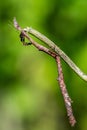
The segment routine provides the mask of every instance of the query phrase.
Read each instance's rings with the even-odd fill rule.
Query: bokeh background
[[[13,17],[15,16],[22,27],[30,26],[36,29],[44,34],[56,43],[63,50],[68,54],[71,58],[83,71],[87,73],[87,1],[85,0],[40,0],[7,0],[1,1],[0,2],[0,130],[87,130],[87,83],[79,78],[66,64],[62,61],[64,76],[66,84],[70,97],[74,101],[72,105],[77,122],[73,129],[69,124],[68,119],[66,115],[66,110],[64,104],[63,98],[60,91],[57,81],[57,70],[55,61],[49,56],[42,52],[37,51],[37,49],[32,46],[23,46],[19,39],[19,32],[16,31],[13,26]]]

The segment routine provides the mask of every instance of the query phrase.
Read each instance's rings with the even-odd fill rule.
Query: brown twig
[[[72,127],[73,126],[74,126],[76,122],[75,117],[74,117],[71,104],[72,102],[71,98],[70,98],[68,93],[66,87],[64,80],[64,78],[61,65],[60,58],[59,56],[56,56],[56,59],[58,70],[59,75],[58,78],[59,85],[63,96],[66,108],[67,112],[67,116],[69,117],[69,121]]]
[[[66,86],[64,82],[64,79],[62,69],[60,60],[60,56],[54,52],[43,46],[34,41],[26,32],[22,29],[21,28],[18,24],[15,18],[14,20],[14,27],[21,32],[21,38],[23,38],[21,41],[23,42],[23,45],[27,45],[29,44],[24,44],[25,40],[25,38],[24,40],[25,36],[30,42],[31,44],[32,42],[32,46],[33,45],[40,51],[42,51],[53,57],[56,61],[57,62],[58,74],[59,74],[58,78],[59,76],[58,80],[61,91],[63,96],[67,112],[68,118],[69,116],[69,121],[72,127],[73,126],[74,126],[76,122],[75,118],[73,114],[71,103],[72,102],[67,91]]]

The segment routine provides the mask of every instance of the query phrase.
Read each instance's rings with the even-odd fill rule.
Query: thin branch
[[[56,59],[58,71],[59,76],[58,77],[59,85],[63,96],[66,108],[67,112],[67,116],[69,117],[69,121],[72,127],[73,126],[74,126],[76,122],[75,117],[74,117],[71,104],[72,102],[71,98],[70,98],[66,88],[66,86],[64,82],[64,79],[61,65],[60,58],[59,56],[56,56]]]
[[[60,61],[60,57],[55,53],[51,51],[45,47],[41,45],[36,42],[31,38],[29,38],[31,43],[40,51],[42,51],[48,54],[54,58],[55,59],[56,59],[58,69],[59,77],[58,79],[60,88],[63,96],[66,108],[68,117],[69,117],[69,121],[72,127],[73,126],[74,126],[76,122],[75,117],[74,117],[72,108],[71,104],[72,102],[67,91],[66,86],[64,82],[63,73],[62,74],[62,69]]]
[[[69,121],[72,127],[73,126],[74,126],[76,122],[75,117],[74,117],[72,108],[71,104],[72,102],[69,96],[68,92],[66,88],[66,84],[65,86],[63,75],[62,70],[60,59],[60,58],[57,54],[51,51],[45,47],[41,45],[36,42],[31,38],[30,37],[30,42],[40,51],[42,51],[50,55],[51,56],[56,60],[58,69],[59,77],[58,79],[60,88],[63,96],[66,108],[68,117],[69,117]]]
[[[31,38],[30,37],[30,42],[40,51],[42,51],[48,54],[54,58],[56,60],[58,69],[59,77],[58,79],[60,88],[63,96],[66,108],[67,112],[67,116],[69,117],[69,121],[72,127],[73,126],[74,126],[76,122],[75,117],[74,117],[72,108],[71,104],[72,102],[69,96],[68,92],[66,88],[66,86],[64,82],[63,74],[61,65],[60,58],[57,54],[51,51],[45,47],[41,45],[36,42]]]
[[[82,72],[79,67],[77,67],[75,63],[64,53],[66,52],[64,52],[53,42],[45,36],[36,30],[30,27],[24,28],[26,29],[21,29],[17,22],[15,18],[14,19],[14,27],[18,29],[16,30],[22,31],[25,35],[25,31],[33,35],[37,38],[42,41],[46,44],[55,52],[69,65],[72,70],[74,70],[75,73],[81,78],[86,81],[87,81],[87,75]],[[26,37],[28,36],[27,34]]]
[[[32,44],[40,51],[42,51],[53,57],[56,61],[57,62],[57,66],[59,75],[58,81],[59,81],[60,88],[63,96],[66,108],[68,117],[69,117],[69,121],[72,127],[73,126],[74,126],[76,122],[75,118],[73,114],[71,103],[71,100],[67,91],[66,86],[64,82],[63,73],[62,74],[62,69],[60,61],[60,57],[56,53],[41,45],[36,42],[23,30],[21,28],[18,24],[15,18],[14,20],[14,24],[15,28],[21,32],[20,36],[22,37],[20,37],[22,42],[23,42],[23,45],[28,45],[30,44],[25,44],[25,37],[29,40],[31,44]]]
[[[71,100],[68,94],[65,83],[64,82],[63,76],[62,69],[60,61],[60,57],[55,53],[51,51],[45,47],[41,45],[36,42],[31,38],[29,38],[31,43],[40,51],[42,51],[50,55],[51,56],[55,59],[56,59],[58,70],[59,74],[59,78],[58,79],[60,88],[63,96],[66,108],[68,117],[69,117],[69,121],[72,127],[73,126],[74,126],[76,122],[75,117],[73,115],[71,103]]]
[[[75,63],[66,55],[64,51],[63,51],[53,42],[45,36],[36,30],[30,27],[28,27],[24,29],[25,31],[31,34],[37,38],[42,41],[46,44],[55,52],[69,65],[72,70],[74,70],[75,73],[81,78],[86,81],[87,81],[87,75],[82,72],[79,67],[77,67]]]

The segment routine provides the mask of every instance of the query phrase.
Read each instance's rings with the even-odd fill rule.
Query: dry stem
[[[64,99],[65,105],[67,112],[68,118],[69,116],[69,121],[72,127],[73,126],[74,126],[76,122],[75,118],[73,114],[71,103],[71,100],[67,91],[66,86],[64,82],[64,79],[62,69],[60,60],[60,56],[55,52],[51,51],[47,48],[41,45],[36,42],[23,30],[21,28],[18,24],[15,18],[14,23],[14,27],[18,30],[19,30],[21,34],[21,39],[22,37],[23,35],[23,37],[22,41],[24,45],[28,45],[29,44],[24,44],[25,40],[24,38],[26,37],[32,44],[33,45],[40,51],[42,51],[48,54],[54,58],[56,60],[57,64],[57,68],[59,76],[58,80],[61,91]]]
[[[64,80],[64,78],[61,65],[60,58],[59,56],[56,56],[57,67],[58,69],[57,68],[59,76],[58,77],[59,85],[63,96],[66,108],[67,112],[67,116],[69,117],[69,121],[72,127],[73,126],[74,126],[76,122],[75,117],[74,117],[71,104],[72,102],[71,98],[70,98],[67,90],[66,87]]]

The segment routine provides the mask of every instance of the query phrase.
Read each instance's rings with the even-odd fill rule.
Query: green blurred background
[[[76,118],[77,122],[73,129],[69,124],[68,119],[66,115],[66,110],[64,104],[63,98],[60,91],[57,81],[57,70],[55,61],[49,56],[42,52],[37,51],[33,46],[23,46],[19,39],[19,33],[14,29],[12,23],[14,15],[22,27],[30,26],[36,29],[44,34],[52,40],[62,48],[84,72],[87,72],[87,1],[85,0],[42,0],[44,1],[38,0],[5,0],[3,1],[1,0],[0,5],[0,130],[87,130],[87,83],[79,78],[62,60],[62,63],[66,85],[70,96],[74,102],[73,101],[73,106],[74,114]]]

